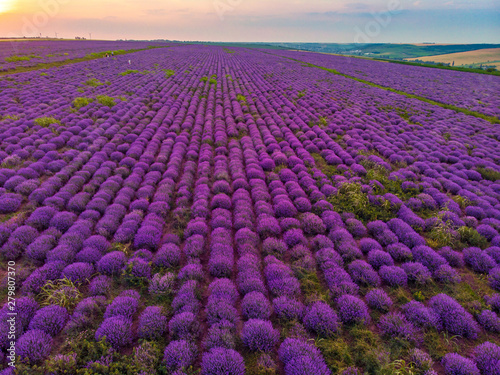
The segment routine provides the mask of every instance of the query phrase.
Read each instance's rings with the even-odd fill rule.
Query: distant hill
[[[405,59],[456,53],[465,52],[483,49],[500,48],[500,44],[405,44],[350,44],[328,43],[269,43],[270,45],[290,49],[296,49],[326,53],[342,54],[378,58],[402,60]]]

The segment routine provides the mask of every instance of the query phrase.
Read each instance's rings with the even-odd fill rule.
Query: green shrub
[[[487,246],[488,242],[484,237],[479,234],[475,228],[465,227],[467,226],[463,226],[458,228],[458,232],[460,236],[462,241],[472,246],[477,247],[481,247],[483,248]]]
[[[495,181],[500,180],[500,172],[494,170],[490,168],[484,168],[481,167],[477,168],[477,170],[481,175],[483,178],[491,181]]]
[[[120,76],[125,76],[129,74],[140,73],[138,72],[140,71],[136,70],[129,69],[123,72],[119,73]]]
[[[99,103],[105,106],[112,107],[116,105],[115,98],[103,95],[98,95],[96,98],[98,102]]]
[[[72,105],[77,109],[79,109],[88,105],[94,101],[94,99],[86,97],[78,97],[73,100]]]
[[[7,62],[16,62],[25,61],[29,61],[33,58],[30,54],[30,56],[22,56],[12,55],[14,56],[6,57],[5,60]]]
[[[433,247],[440,247],[449,246],[454,247],[458,241],[458,237],[455,231],[454,231],[450,222],[444,222],[439,218],[438,224],[433,227],[428,235],[429,238],[435,242],[430,244],[436,245]]]
[[[54,281],[50,280],[46,282],[38,296],[38,298],[42,305],[50,305],[57,304],[70,310],[75,307],[78,302],[82,299],[82,294],[71,280],[65,278]]]
[[[165,72],[165,77],[168,78],[174,75],[175,75],[175,71],[171,69],[166,69],[162,70]]]
[[[34,120],[34,123],[42,127],[47,127],[51,125],[52,124],[60,124],[62,123],[58,120],[52,117],[41,117]]]
[[[0,117],[0,120],[19,120],[20,118],[19,116],[15,115],[6,115],[2,117]]]
[[[84,83],[84,85],[93,87],[97,87],[103,85],[103,83],[99,81],[99,80],[95,78],[92,78],[88,80]]]
[[[392,208],[389,201],[385,200],[381,201],[379,205],[373,205],[370,203],[367,195],[361,191],[361,185],[358,183],[344,183],[339,190],[337,195],[330,195],[327,199],[334,207],[335,210],[340,213],[345,212],[351,212],[355,214],[358,219],[365,222],[379,220],[387,221],[392,218],[396,217],[395,212],[397,208]]]

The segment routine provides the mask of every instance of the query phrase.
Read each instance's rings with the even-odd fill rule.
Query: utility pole
[[[56,31],[55,34],[56,40],[58,37],[58,33]]]
[[[89,40],[91,40],[91,33],[89,33]]]

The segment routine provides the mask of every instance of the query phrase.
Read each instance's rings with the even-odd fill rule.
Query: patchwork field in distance
[[[454,63],[455,66],[468,65],[472,65],[477,66],[481,64],[491,66],[500,67],[500,48],[494,48],[492,49],[486,49],[441,55],[437,56],[426,56],[410,59],[405,59],[408,61],[414,61],[416,60],[428,62],[440,62],[450,64]]]
[[[243,375],[416,374],[421,375],[498,374],[500,359],[500,106],[500,77],[393,64],[320,54],[278,50],[180,44],[0,77],[0,299],[0,374],[162,374]],[[70,42],[52,50],[73,48]]]

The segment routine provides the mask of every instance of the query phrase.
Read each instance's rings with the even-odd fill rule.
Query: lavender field
[[[153,46],[162,46],[162,43],[137,42],[97,41],[91,41],[83,40],[75,41],[23,40],[4,41],[0,40],[0,72],[6,72],[22,67],[30,67],[42,64],[61,62],[70,59],[75,59],[112,51],[121,52],[130,50],[143,49]]]
[[[1,277],[0,346],[1,374],[86,374],[317,375],[338,374],[499,375],[500,369],[500,129],[498,122],[500,77],[366,61],[339,64],[341,57],[307,53],[179,44],[167,47],[0,77],[0,237]],[[312,64],[362,78],[371,82],[472,111],[467,114],[379,88],[307,64]],[[390,65],[391,73],[381,70],[380,64]]]

